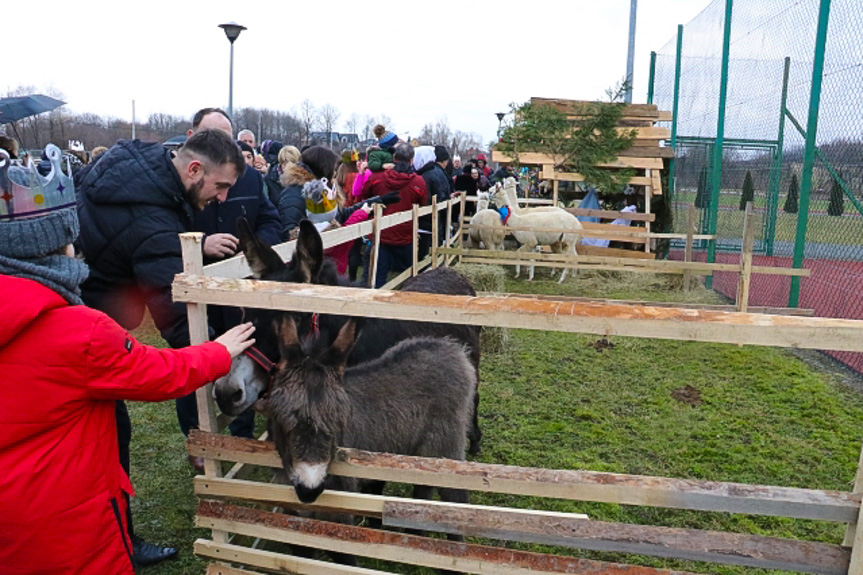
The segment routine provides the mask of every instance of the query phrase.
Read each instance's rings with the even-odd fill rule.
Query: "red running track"
[[[803,267],[811,270],[811,277],[801,279],[799,307],[814,309],[815,316],[851,319],[863,319],[863,262],[856,261],[804,259]],[[790,287],[790,277],[756,274],[752,274],[749,306],[787,307]],[[713,289],[731,299],[735,299],[739,274],[731,272],[714,272]],[[827,351],[826,353],[858,372],[863,374],[863,353],[853,352]],[[771,257],[755,255],[753,259],[753,266],[792,267],[792,257]],[[720,253],[716,257],[717,263],[728,263],[739,264],[740,254]],[[683,251],[674,251],[669,254],[669,259],[683,260]],[[695,261],[706,261],[706,252],[694,253]]]

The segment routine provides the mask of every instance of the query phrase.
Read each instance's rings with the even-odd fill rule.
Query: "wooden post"
[[[202,245],[204,234],[199,232],[192,232],[180,234],[184,273],[189,274],[203,275],[203,256]],[[196,391],[196,400],[199,424],[199,429],[206,432],[219,432],[219,426],[214,404],[212,400],[213,394],[213,383],[208,383]],[[189,331],[190,344],[195,345],[209,341],[209,330],[206,304],[187,303],[187,319]],[[210,458],[204,458],[204,474],[208,477],[219,477],[223,475],[220,462]],[[225,543],[229,539],[227,533],[217,530],[213,530],[212,535],[214,541]]]
[[[373,240],[372,249],[370,255],[370,272],[369,287],[375,288],[375,278],[377,273],[380,238],[381,232],[380,225],[380,219],[382,215],[383,206],[379,203],[374,205],[373,234]]]
[[[460,202],[460,214],[458,230],[458,239],[459,249],[462,250],[464,249],[464,220],[466,211],[467,197],[466,193],[461,195]],[[461,264],[462,262],[462,257],[460,254],[458,257],[458,263]]]
[[[745,214],[740,265],[740,273],[737,292],[737,311],[743,312],[747,311],[752,270],[752,264],[754,241],[755,215],[753,212],[752,202],[747,202]]]
[[[413,232],[412,251],[412,269],[411,274],[413,278],[419,273],[418,268],[418,253],[420,237],[418,218],[418,204],[412,204],[412,228]]]
[[[651,186],[645,186],[645,214],[651,214],[651,203],[653,191]],[[645,230],[647,234],[646,240],[644,246],[644,250],[647,254],[651,252],[651,239],[650,235],[651,229],[651,223],[648,219],[645,223]]]
[[[559,182],[557,179],[553,180],[553,201],[552,206],[554,207],[558,207],[559,189]]]
[[[694,204],[689,205],[688,222],[684,261],[688,263],[692,261],[694,236],[695,228],[696,208]],[[689,293],[692,275],[691,270],[687,269],[684,273],[683,280],[684,291]]]
[[[438,232],[439,226],[439,213],[437,207],[437,198],[435,194],[432,199],[432,235],[431,258],[431,268],[433,269],[437,268],[438,264],[437,258],[438,256],[437,249],[439,240],[440,240]]]
[[[445,237],[444,247],[449,248],[451,243],[452,223],[453,200],[452,198],[448,200],[447,209],[447,224],[446,228]],[[444,255],[442,259],[442,263],[445,268],[448,264],[448,256]]]

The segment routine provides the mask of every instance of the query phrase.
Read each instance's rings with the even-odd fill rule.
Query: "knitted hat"
[[[248,143],[241,141],[237,141],[237,144],[239,148],[240,148],[242,152],[247,152],[254,155],[254,150]]]
[[[378,139],[378,143],[381,148],[386,150],[391,151],[398,142],[398,136],[391,131],[387,131],[385,127],[381,124],[376,124],[373,129],[373,133]]]
[[[305,199],[306,211],[307,218],[315,223],[328,221],[336,217],[338,207],[336,201],[336,193],[328,187],[326,178],[322,178],[309,181],[305,183],[302,193]]]
[[[434,147],[435,157],[435,162],[442,162],[450,159],[450,155],[448,151],[445,146],[441,145],[437,145]]]
[[[63,173],[61,166],[62,153],[56,146],[49,144],[45,151],[52,167],[46,177],[41,176],[32,163],[27,167],[12,165],[9,156],[4,150],[0,150],[0,256],[18,259],[34,258],[55,252],[75,241],[79,231],[74,185],[71,176]]]

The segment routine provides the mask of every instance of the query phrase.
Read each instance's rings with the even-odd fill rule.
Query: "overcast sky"
[[[533,96],[578,99],[605,99],[605,91],[625,77],[630,0],[533,0],[526,2],[480,0],[378,3],[325,0],[297,2],[183,1],[126,2],[94,0],[74,4],[50,0],[35,4],[23,1],[4,2],[2,17],[4,59],[0,67],[0,95],[23,84],[43,90],[51,86],[65,95],[69,110],[132,119],[132,100],[136,101],[136,117],[139,122],[155,111],[190,117],[199,107],[228,105],[229,45],[218,24],[235,21],[247,27],[235,44],[233,107],[255,106],[294,112],[305,98],[317,107],[329,103],[340,111],[339,130],[350,116],[387,114],[399,135],[418,134],[423,125],[445,117],[451,128],[480,134],[485,143],[494,138],[498,123],[495,113],[508,111],[510,102],[522,103]],[[633,102],[646,102],[650,50],[658,50],[675,34],[677,25],[687,23],[711,2],[707,0],[638,0]]]

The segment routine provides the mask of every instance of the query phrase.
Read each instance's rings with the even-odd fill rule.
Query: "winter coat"
[[[231,357],[223,345],[214,342],[182,350],[158,349],[140,344],[105,314],[87,307],[69,305],[59,294],[32,280],[0,275],[0,315],[0,372],[7,375],[0,379],[0,469],[0,571],[6,575],[31,574],[133,574],[129,553],[124,493],[133,494],[132,485],[119,463],[115,400],[161,401],[184,395],[230,371]]]
[[[381,196],[393,191],[399,191],[400,200],[386,207],[383,212],[383,216],[412,209],[413,204],[426,205],[427,191],[425,182],[422,177],[411,171],[407,173],[393,169],[372,174],[363,187],[362,199],[367,199],[377,196]],[[413,243],[413,222],[405,222],[381,231],[381,243],[385,245],[407,245]]]
[[[273,205],[276,206],[283,187],[280,182],[281,172],[280,164],[276,163],[270,167],[268,173],[263,177],[266,188],[266,192],[268,197]]]
[[[373,172],[381,172],[386,164],[393,164],[393,156],[391,152],[381,149],[369,150],[367,157],[369,169]]]
[[[184,186],[171,160],[170,152],[159,143],[121,140],[101,156],[84,177],[78,190],[78,210],[81,232],[77,245],[90,267],[90,276],[82,286],[82,297],[87,305],[103,311],[126,329],[133,329],[141,323],[146,305],[162,335],[172,347],[182,347],[189,344],[186,304],[172,302],[171,287],[174,276],[183,270],[181,247],[178,234],[193,230],[193,207],[186,199]]]
[[[281,224],[281,241],[289,241],[290,231],[298,226],[301,220],[306,218],[306,207],[305,200],[302,194],[303,187],[306,183],[315,179],[314,175],[301,166],[295,164],[290,167],[286,175],[287,186],[282,191],[277,205]]]
[[[443,168],[435,162],[429,162],[415,173],[422,176],[427,188],[427,204],[431,204],[432,198],[436,197],[438,202],[442,202],[448,200],[451,195],[450,185],[449,180]],[[419,225],[420,229],[430,231],[431,227],[432,215],[427,215],[420,218]],[[439,226],[442,231],[444,222],[440,222]],[[445,221],[445,211],[443,215]]]

